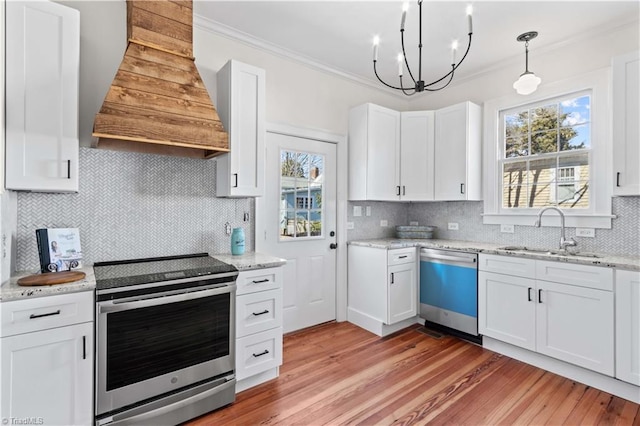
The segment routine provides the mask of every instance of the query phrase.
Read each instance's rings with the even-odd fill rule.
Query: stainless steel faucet
[[[540,210],[538,214],[537,219],[534,226],[539,227],[541,226],[541,218],[543,213],[548,210],[554,210],[558,212],[560,216],[561,220],[561,233],[560,242],[559,246],[560,250],[566,250],[566,247],[572,247],[577,245],[577,242],[572,238],[566,239],[565,232],[565,218],[564,214],[561,209],[554,206],[549,206]]]

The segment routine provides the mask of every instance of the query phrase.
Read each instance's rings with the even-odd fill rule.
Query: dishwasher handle
[[[451,252],[445,252],[433,250],[426,250],[422,249],[420,256],[421,260],[429,260],[429,259],[445,261],[449,261],[474,264],[477,263],[477,255],[473,254],[465,254],[463,253],[459,255],[450,253]]]

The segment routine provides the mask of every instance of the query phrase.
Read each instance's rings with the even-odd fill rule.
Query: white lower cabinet
[[[614,311],[613,272],[610,268],[526,259],[517,259],[526,266],[521,269],[508,268],[513,259],[507,256],[485,255],[481,254],[479,278],[479,332],[486,336],[568,362],[610,376],[614,376]],[[550,276],[565,282],[554,282],[541,279]],[[598,281],[590,279],[597,276]]]
[[[400,329],[415,321],[417,313],[417,298],[418,288],[416,248],[391,249],[350,245],[348,249],[348,320],[357,325],[381,336],[387,335]]]
[[[92,308],[94,303],[92,292],[43,297],[31,300],[21,300],[2,303],[2,332],[1,345],[2,373],[0,418],[7,419],[13,424],[76,425],[88,425],[93,423],[93,408],[94,332]],[[25,328],[30,328],[29,332],[23,332]],[[70,305],[78,308],[69,310]]]
[[[615,301],[616,323],[616,378],[635,385],[640,386],[640,271],[617,270],[615,276],[616,280]]]
[[[277,377],[279,373],[279,367],[282,363],[283,340],[282,321],[282,284],[283,274],[282,267],[241,271],[237,280],[236,313],[236,391],[239,392],[248,388]]]

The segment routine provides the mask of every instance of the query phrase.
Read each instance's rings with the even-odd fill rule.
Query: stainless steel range
[[[235,281],[238,274],[236,268],[204,254],[96,263],[94,267],[96,278],[96,425],[123,425],[136,424],[174,425],[235,401]]]

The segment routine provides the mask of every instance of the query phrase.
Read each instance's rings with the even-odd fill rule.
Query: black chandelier
[[[408,3],[404,3],[400,29],[400,33],[402,52],[398,56],[398,74],[400,83],[399,87],[391,85],[382,80],[378,74],[376,67],[378,53],[379,37],[374,37],[374,45],[373,66],[375,75],[381,83],[390,88],[402,91],[405,95],[409,96],[419,92],[430,91],[438,91],[447,87],[453,79],[455,71],[462,63],[465,59],[470,49],[472,38],[472,10],[471,6],[467,6],[468,24],[468,44],[465,52],[460,61],[456,63],[456,52],[458,47],[457,40],[452,43],[451,69],[448,73],[436,80],[426,84],[422,77],[422,0],[418,0],[419,12],[419,33],[418,56],[418,70],[417,81],[411,70],[405,51],[404,34],[404,30],[406,15],[408,8]],[[406,88],[403,83],[403,62],[406,67],[408,73],[413,83],[413,87],[407,86]]]

